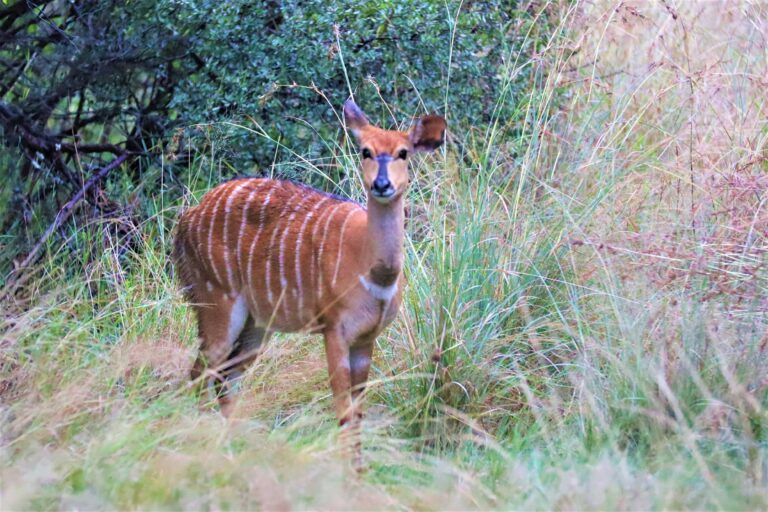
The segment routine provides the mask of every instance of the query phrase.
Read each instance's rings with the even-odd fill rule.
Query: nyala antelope
[[[372,125],[351,98],[343,105],[346,124],[359,143],[364,184],[367,191],[367,207],[292,182],[261,178],[243,178],[226,182],[209,191],[197,206],[187,209],[179,220],[173,255],[183,288],[197,315],[200,350],[191,372],[192,381],[214,383],[223,415],[229,415],[233,406],[232,386],[257,356],[271,331],[323,333],[335,411],[341,425],[357,429],[363,413],[357,399],[367,380],[375,337],[393,320],[400,306],[403,286],[404,201],[408,184],[408,160],[413,152],[434,150],[442,144],[447,123],[442,117],[430,115],[417,119],[409,132],[385,130]]]

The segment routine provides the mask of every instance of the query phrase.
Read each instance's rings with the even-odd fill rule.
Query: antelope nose
[[[376,178],[373,183],[372,189],[374,192],[383,193],[387,191],[392,186],[390,181],[388,177],[379,175]]]

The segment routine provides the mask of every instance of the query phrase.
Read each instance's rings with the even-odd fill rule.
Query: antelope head
[[[408,185],[408,160],[414,152],[432,151],[440,146],[444,141],[446,122],[442,116],[428,115],[416,119],[410,131],[385,130],[371,124],[364,112],[350,99],[344,104],[344,116],[346,125],[357,139],[362,159],[362,176],[370,200],[383,204],[391,203],[404,194]]]

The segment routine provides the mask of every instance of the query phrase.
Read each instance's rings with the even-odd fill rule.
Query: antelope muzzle
[[[382,203],[390,202],[388,201],[394,196],[396,191],[389,178],[388,173],[388,166],[392,159],[391,155],[385,154],[381,154],[376,157],[378,165],[378,172],[371,188],[371,195],[378,201]]]

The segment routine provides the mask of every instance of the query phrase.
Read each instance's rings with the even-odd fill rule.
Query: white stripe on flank
[[[283,290],[282,294],[283,298],[282,303],[286,321],[288,318],[288,308],[286,299],[287,295],[287,280],[285,276],[284,256],[285,250],[285,242],[289,231],[301,206],[314,195],[312,193],[308,193],[299,203],[289,217],[287,221],[286,226],[281,237],[279,247],[279,264],[280,280]]]
[[[281,211],[271,237],[267,252],[266,274],[265,277],[267,288],[267,292],[268,302],[270,306],[274,306],[274,297],[271,286],[271,273],[272,251],[278,231],[279,226],[291,204],[291,202],[298,192],[294,192],[284,204]]]
[[[254,195],[259,191],[264,182],[264,181],[249,180],[249,183],[257,182],[254,187],[246,198],[244,207],[242,211],[242,216],[238,236],[236,250],[236,264],[240,277],[241,283],[241,287],[246,285],[242,281],[245,273],[241,261],[241,246],[244,236],[247,223],[247,215],[249,207]]]
[[[188,218],[188,238],[187,243],[193,252],[198,264],[202,262],[196,236],[200,213],[200,207],[199,205],[192,208]],[[199,269],[195,268],[196,275],[199,274]]]
[[[331,285],[331,289],[335,288],[341,261],[342,250],[344,243],[344,235],[347,224],[353,214],[357,212],[357,208],[353,208],[350,212],[348,212],[342,224],[339,241],[336,264],[334,273]]]
[[[207,198],[207,194],[211,194],[211,199],[220,192],[218,189],[214,189],[205,194],[199,204],[198,203],[197,209],[196,222],[194,227],[195,231],[195,245],[198,252],[202,249],[202,227],[204,223],[204,213],[205,209],[208,205],[203,203]],[[201,264],[203,262],[202,257],[202,253],[199,254]]]
[[[317,300],[322,299],[323,271],[323,252],[328,233],[328,229],[331,221],[337,210],[341,207],[350,203],[341,202],[332,208],[331,212],[329,214],[325,224],[323,237],[317,254],[318,270],[318,281]]]
[[[196,234],[197,249],[199,253],[200,264],[206,265],[206,260],[203,257],[203,251],[207,250],[204,245],[203,228],[206,223],[206,212],[216,203],[218,196],[222,195],[226,187],[220,186],[205,194],[203,200],[208,202],[205,206],[201,203],[198,207],[200,210],[198,216]],[[213,263],[211,259],[207,263],[213,268]],[[211,197],[207,198],[208,194]]]
[[[333,210],[333,206],[324,210],[319,216],[312,231],[311,236],[311,240],[313,244],[313,250],[311,254],[310,263],[310,267],[309,282],[311,287],[315,282],[315,269],[317,261],[317,254],[315,250],[314,250],[317,245],[315,241],[316,241],[320,227],[322,226],[323,222],[327,216],[329,210]]]
[[[200,202],[195,208],[192,219],[190,220],[191,226],[190,234],[192,247],[196,255],[199,264],[204,265],[202,250],[201,225],[204,223],[203,218],[204,205]]]
[[[258,228],[249,248],[249,254],[247,266],[247,281],[255,311],[253,316],[260,317],[258,309],[258,301],[255,295],[252,278],[253,262],[253,253],[257,242],[264,227],[264,218],[266,209],[270,201],[272,194],[276,187],[272,187],[268,192],[260,210],[258,222]]]
[[[222,193],[215,203],[214,211],[210,219],[208,235],[208,256],[211,263],[211,266],[218,284],[224,286],[224,282],[213,259],[213,235],[215,222],[219,214],[219,210],[223,199],[226,197],[227,193]],[[231,188],[230,184],[225,185],[227,191]]]
[[[228,227],[232,204],[239,191],[246,187],[245,183],[240,183],[230,194],[226,201],[225,208],[223,228],[223,240],[224,260],[227,273],[227,281],[229,289],[233,294],[236,288],[235,286],[233,272],[230,262],[229,253],[229,245],[228,241],[229,235],[229,231]]]
[[[319,230],[323,224],[323,221],[327,218],[328,212],[333,210],[333,207],[326,208],[320,213],[311,233],[312,249],[310,256],[309,285],[312,286],[316,284],[316,267],[319,267],[316,248],[319,246],[316,242],[318,236]],[[317,290],[315,290],[315,300],[317,300]]]
[[[303,311],[303,291],[301,274],[300,255],[303,242],[303,237],[304,231],[309,222],[313,217],[320,206],[330,199],[327,196],[317,203],[306,216],[300,228],[297,238],[297,242],[295,252],[295,266],[296,284],[298,292],[298,305],[299,317]],[[313,258],[311,254],[309,264],[312,265]]]

